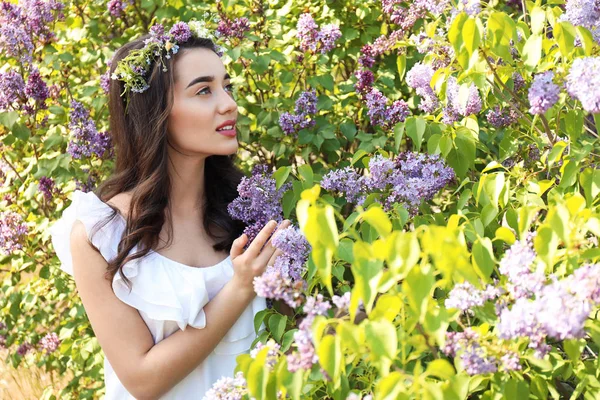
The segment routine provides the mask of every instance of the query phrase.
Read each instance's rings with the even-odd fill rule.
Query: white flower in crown
[[[204,21],[200,21],[194,20],[196,21],[192,21],[188,22],[188,26],[192,32],[192,33],[195,37],[202,38],[212,38],[213,36],[212,34],[206,26],[206,24]]]

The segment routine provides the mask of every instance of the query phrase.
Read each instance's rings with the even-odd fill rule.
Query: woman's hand
[[[243,249],[249,239],[245,234],[236,239],[233,243],[230,253],[233,264],[234,274],[232,282],[242,290],[249,290],[253,292],[253,281],[255,277],[262,275],[268,265],[273,265],[277,257],[282,254],[281,250],[275,248],[270,239],[271,235],[277,226],[277,222],[272,220],[266,224],[246,250]],[[290,224],[290,220],[284,220],[276,231],[287,228]]]

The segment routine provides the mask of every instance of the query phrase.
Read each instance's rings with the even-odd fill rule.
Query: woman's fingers
[[[268,241],[271,234],[277,225],[275,221],[271,220],[263,228],[252,242],[246,251],[246,253],[250,259],[255,259],[258,255],[266,242]]]
[[[274,253],[271,256],[266,264],[267,266],[271,266],[274,265],[275,261],[277,258],[278,257],[284,253],[279,249],[276,249]],[[262,254],[261,255],[262,257]]]
[[[243,233],[243,235],[234,240],[234,241],[231,248],[230,254],[232,258],[233,259],[237,257],[242,254],[243,254],[244,250],[243,249],[248,239],[247,235]]]

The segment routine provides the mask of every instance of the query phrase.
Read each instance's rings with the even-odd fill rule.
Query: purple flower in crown
[[[111,16],[115,18],[118,18],[122,16],[124,11],[127,6],[127,3],[122,0],[110,0],[107,4],[107,8]]]
[[[186,23],[182,22],[178,22],[173,25],[169,32],[173,36],[174,40],[180,43],[188,41],[192,35],[191,31],[189,27]]]

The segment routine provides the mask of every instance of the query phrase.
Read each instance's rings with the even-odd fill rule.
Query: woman
[[[154,26],[148,35],[133,41],[118,50],[112,62],[109,104],[111,132],[116,152],[115,173],[93,193],[74,192],[73,202],[51,229],[53,243],[64,270],[72,275],[95,334],[105,354],[106,399],[198,399],[222,376],[233,376],[236,355],[248,351],[255,337],[253,316],[265,307],[265,299],[255,296],[252,283],[279,254],[268,239],[278,225],[272,220],[248,247],[246,235],[239,236],[243,227],[228,215],[226,207],[235,197],[241,174],[234,166],[232,158],[238,147],[235,131],[237,108],[231,92],[232,86],[215,44],[198,24],[179,22],[167,33],[159,26]],[[280,229],[289,226],[285,220]]]

